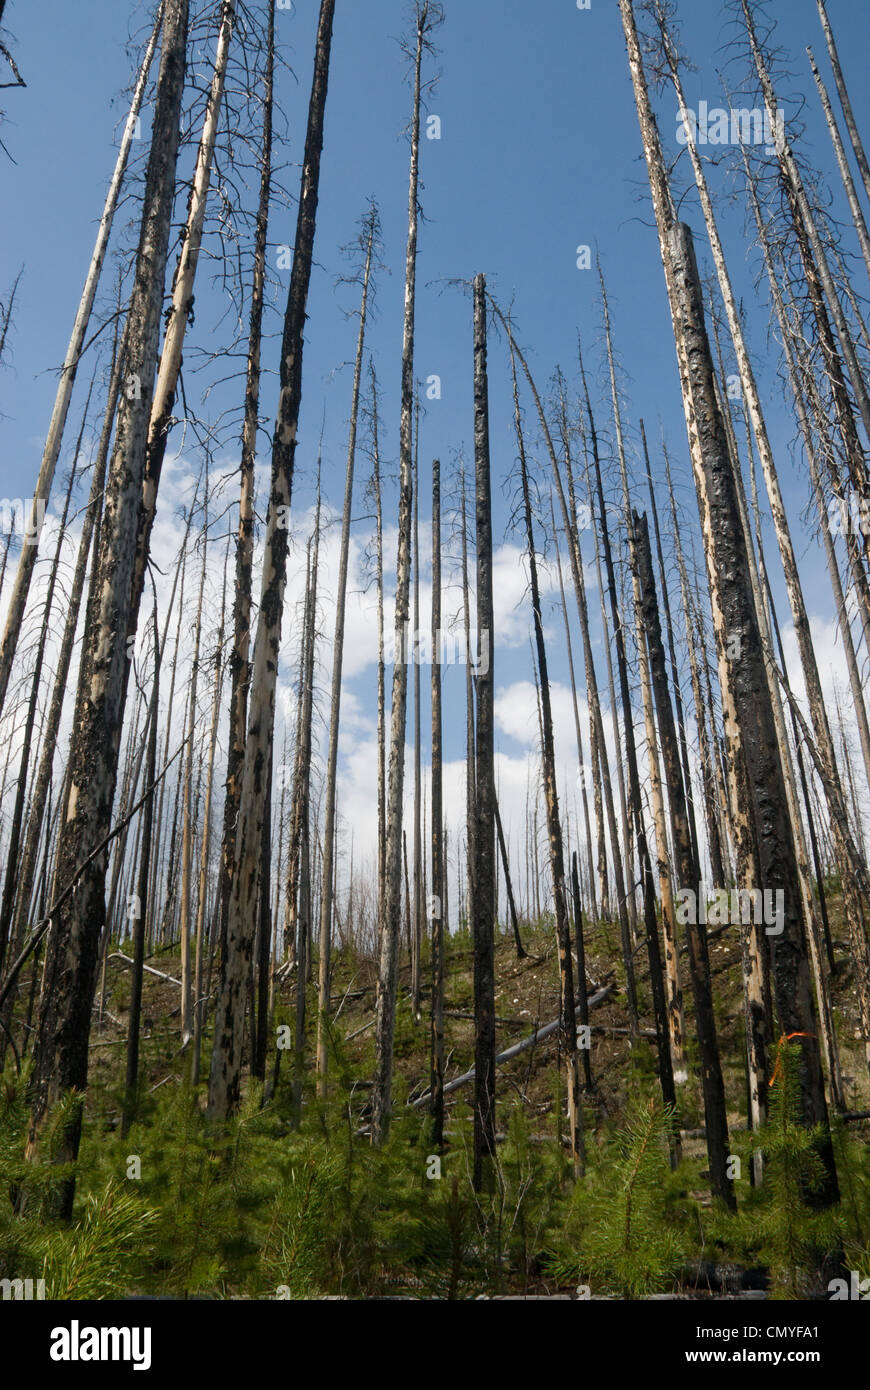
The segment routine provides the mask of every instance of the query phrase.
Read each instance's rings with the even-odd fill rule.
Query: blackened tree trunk
[[[326,1029],[330,992],[330,962],[336,817],[336,790],[338,766],[338,746],[350,533],[359,406],[373,252],[378,229],[377,211],[373,203],[365,219],[361,239],[364,255],[358,337],[352,392],[336,604],[324,812],[324,848],[320,914],[319,951],[319,986],[317,1048],[318,1087],[321,1098],[326,1096],[328,1062]]]
[[[560,601],[564,625],[577,747],[585,834],[589,892],[592,919],[597,922],[598,916],[595,889],[595,873],[587,788],[587,774],[578,704],[574,660],[561,560],[551,493],[551,518],[556,556]]]
[[[630,796],[626,796],[626,776],[619,750],[621,746],[618,710],[604,589],[601,580],[599,535],[594,523],[596,507],[590,491],[589,497],[598,584],[606,668],[610,700],[611,720],[616,758],[616,774],[626,863],[630,864],[632,835],[629,814]],[[582,351],[578,337],[578,361],[584,393],[588,426],[588,439],[596,472],[600,472],[598,436],[588,388]],[[574,536],[573,546],[579,551],[579,538],[567,424],[563,403],[561,429],[568,481],[571,519]],[[614,585],[612,613],[617,654],[624,649],[622,620]],[[637,934],[637,911],[635,891],[634,886],[626,894],[631,943],[635,943]],[[600,507],[601,543],[607,556],[610,546],[606,509]],[[586,484],[589,491],[589,449],[584,441]],[[630,709],[629,722],[626,726],[626,747],[632,734]],[[623,704],[623,717],[625,721],[625,708]]]
[[[93,385],[92,381],[82,419],[66,490],[49,581],[43,605],[43,613],[30,676],[30,691],[27,703],[18,768],[15,797],[5,856],[3,891],[0,901],[0,974],[7,948],[15,903],[20,883],[20,864],[19,855],[24,818],[26,793],[30,779],[30,766],[41,681],[51,623],[54,600],[73,491],[78,477],[78,467]]]
[[[417,0],[415,13],[414,86],[412,113],[401,388],[399,529],[395,607],[395,641],[392,692],[386,838],[385,888],[380,921],[380,950],[375,1029],[376,1058],[372,1110],[372,1142],[377,1145],[385,1139],[391,1114],[393,1050],[396,1004],[396,980],[401,910],[402,814],[404,779],[404,750],[407,698],[407,634],[410,580],[413,491],[412,474],[412,421],[414,386],[414,352],[420,132],[423,53],[431,46],[430,33],[442,18],[440,6],[428,0]]]
[[[558,802],[555,753],[549,675],[541,607],[529,481],[520,411],[515,359],[512,352],[511,361],[513,385],[515,430],[517,438],[533,619],[535,647],[540,688],[542,734],[542,762],[550,862],[559,956],[562,1023],[568,1105],[569,1139],[575,1178],[582,1174],[584,1163],[581,1104],[570,927],[567,899],[562,832]]]
[[[788,815],[785,783],[750,578],[749,564],[736,487],[716,391],[716,383],[691,232],[675,218],[660,141],[651,108],[631,0],[619,0],[669,297],[712,599],[729,760],[745,863],[757,855],[759,889],[783,894],[782,932],[771,939],[773,985],[782,1032],[801,1034],[800,1092],[802,1121],[808,1126],[823,1125],[819,1151],[827,1177],[815,1199],[824,1205],[837,1200],[836,1170],[827,1124],[827,1112],[794,845]],[[721,1136],[724,1166],[710,1174],[716,1190],[726,1198],[731,1185],[724,1172],[725,1135]]]
[[[312,945],[312,917],[310,833],[311,820],[310,797],[310,774],[318,580],[317,571],[319,556],[320,510],[319,499],[314,536],[309,543],[306,595],[300,681],[300,714],[297,726],[297,742],[291,812],[291,842],[289,850],[285,921],[285,935],[289,927],[295,943],[296,987],[293,1100],[294,1123],[298,1124],[301,1115],[307,1002],[306,992],[311,967]]]
[[[486,313],[486,278],[481,274],[474,279],[474,410],[476,583],[478,657],[475,684],[476,691],[475,778],[476,796],[474,840],[474,1000],[475,1028],[474,1157],[473,1182],[476,1192],[491,1190],[495,1175],[495,1026],[494,977],[495,863],[494,688],[494,623]]]
[[[202,1036],[207,1006],[204,996],[203,963],[206,946],[206,903],[209,881],[209,860],[211,841],[211,813],[213,798],[215,762],[224,665],[224,641],[225,637],[227,558],[225,553],[221,609],[213,665],[213,680],[212,703],[208,741],[208,762],[200,850],[198,894],[195,939],[193,1031],[193,1045],[191,1065],[191,1075],[194,1086],[199,1084],[200,1077]]]
[[[430,1105],[432,1120],[432,1143],[439,1152],[444,1146],[444,934],[445,914],[442,776],[441,642],[441,506],[440,461],[436,458],[433,462],[432,539],[432,594],[431,617],[432,658],[431,675],[431,718],[432,722],[431,771],[431,964],[432,973]]]
[[[463,620],[465,643],[465,655],[466,775],[465,780],[466,802],[466,846],[467,880],[466,917],[469,930],[474,919],[474,829],[476,800],[475,713],[473,667],[471,636],[467,517],[465,475],[463,467],[460,478],[461,504],[461,577],[463,600]],[[462,895],[460,891],[460,919]]]
[[[61,448],[79,362],[83,354],[87,332],[132,144],[165,11],[168,25],[172,10],[161,0],[152,32],[137,79],[97,234],[91,260],[59,381],[37,481],[34,490],[32,515],[27,523],[22,519],[22,532],[31,537],[31,543],[22,546],[16,577],[9,603],[0,651],[0,712],[4,706],[14,657],[20,635],[30,585],[38,554],[38,537],[41,526],[41,512],[47,504]]]
[[[603,794],[612,849],[617,905],[623,949],[623,961],[626,977],[626,995],[631,1033],[636,1034],[639,1028],[633,953],[630,937],[624,875],[606,747],[601,709],[591,643],[585,585],[577,528],[571,519],[555,448],[537,388],[525,358],[518,346],[509,321],[495,303],[490,299],[495,314],[505,331],[512,349],[521,365],[534,400],[551,465],[570,557],[572,574],[583,642],[589,703],[597,732]]]
[[[652,869],[645,829],[625,648],[624,631],[618,608],[611,559],[608,574],[616,639],[632,819],[638,850],[638,865],[643,894],[645,932],[658,1045],[658,1068],[663,1100],[666,1106],[675,1104],[673,1069],[675,1064],[682,1068],[681,1040],[673,1006],[669,1009],[665,1000]],[[649,698],[649,677],[642,639],[639,589],[636,566],[635,543],[621,413],[616,382],[609,311],[603,275],[599,270],[605,327],[605,334],[614,423],[623,495],[624,518],[628,542],[637,635],[639,675],[647,714],[648,749],[653,799],[660,799],[660,775],[657,745]],[[610,555],[610,544],[601,484],[601,473],[596,444],[594,449],[599,491],[599,505],[606,560]],[[669,881],[664,881],[663,912],[669,907]],[[659,846],[660,858],[663,853],[667,878],[667,841]]]
[[[739,369],[747,413],[756,440],[785,577],[816,742],[825,767],[825,786],[832,788],[829,798],[830,820],[852,934],[864,1034],[870,1059],[870,958],[867,951],[861,895],[854,890],[863,870],[845,820],[836,759],[822,694],[821,682],[788,520],[770,440],[715,217],[714,209],[700,157],[690,132],[688,147],[711,245],[711,249]],[[676,53],[664,18],[660,20],[660,30],[675,93],[682,109],[685,105]],[[776,678],[771,681],[772,704],[783,755],[783,771],[788,780],[791,768]],[[807,861],[800,848],[803,835],[795,788],[792,795],[794,827],[799,869]],[[763,640],[768,638],[763,592],[758,583],[757,604]],[[749,564],[754,565],[750,538]],[[812,911],[811,887],[807,896]]]
[[[667,578],[653,481],[650,463],[644,421],[639,420],[643,445],[656,547],[656,555],[668,646],[668,654],[671,670],[671,681],[680,747],[681,762],[691,837],[696,859],[700,863],[699,845],[685,719],[671,610],[667,587]]]
[[[585,955],[585,944],[583,926],[583,915],[578,870],[577,855],[575,851],[572,856],[572,890],[577,966],[577,974],[578,1016],[581,1027],[589,1027],[588,991],[586,978]],[[592,1089],[591,1060],[591,1046],[582,1047],[585,1088],[588,1092]]]
[[[255,231],[240,473],[239,516],[236,547],[233,610],[233,641],[229,660],[230,686],[228,749],[222,840],[220,895],[222,952],[225,946],[225,932],[244,756],[248,694],[254,533],[254,469],[259,419],[262,326],[269,211],[272,175],[272,149],[275,0],[269,2],[266,67],[264,79],[259,201]]]
[[[837,335],[866,433],[870,437],[870,391],[858,360],[852,336],[841,305],[817,222],[788,139],[776,133],[776,152],[784,178],[790,190],[806,231],[817,271]],[[747,0],[741,0],[743,18],[771,129],[778,133],[776,94],[758,40],[752,13]]]
[[[639,585],[642,598],[643,628],[646,638],[670,810],[672,834],[680,884],[698,883],[699,875],[691,841],[675,728],[666,671],[646,518],[634,514]],[[695,1008],[695,1022],[702,1061],[702,1086],[712,1191],[732,1208],[736,1206],[730,1178],[727,1173],[728,1159],[727,1119],[724,1090],[716,1036],[706,932],[696,913],[691,913],[686,925],[690,970]]]
[[[184,1051],[193,1037],[193,961],[191,946],[193,856],[196,813],[193,796],[194,762],[199,769],[199,759],[195,749],[195,733],[198,717],[197,709],[203,608],[208,546],[208,478],[206,474],[205,487],[203,527],[201,535],[202,558],[193,643],[192,664],[188,694],[188,736],[183,795],[180,912],[179,917],[181,980],[181,1045]]]
[[[867,157],[860,134],[839,58],[839,54],[826,8],[826,0],[817,0],[819,14],[824,32],[831,64],[844,117],[852,146],[861,174],[867,198],[870,199],[870,162]]]
[[[667,447],[662,445],[671,515],[672,538],[680,585],[680,590],[695,712],[707,829],[707,837],[713,886],[719,888],[724,887],[726,881],[721,816],[716,775],[715,728],[711,745],[707,721],[707,708],[694,636],[694,628],[685,559],[680,538],[680,527]],[[697,852],[701,841],[695,836],[696,853],[700,868],[700,856]]]
[[[270,496],[265,538],[261,595],[251,673],[247,733],[224,954],[221,965],[209,1091],[209,1111],[213,1117],[224,1117],[236,1111],[240,1102],[246,992],[253,946],[254,916],[259,888],[261,844],[266,802],[272,791],[268,778],[274,734],[275,703],[286,578],[289,515],[302,388],[303,339],[313,255],[335,0],[321,0],[290,286],[285,315],[281,355],[279,400],[273,442]]]
[[[383,520],[380,463],[377,378],[373,360],[370,360],[372,440],[372,470],[370,489],[375,508],[375,563],[376,573],[378,652],[377,663],[377,748],[378,768],[377,793],[378,815],[378,885],[377,922],[381,924],[385,889],[386,843],[386,798],[385,687],[383,530]]]
[[[516,951],[517,959],[523,959],[528,955],[523,947],[519,929],[518,915],[514,895],[507,847],[497,797],[494,809],[496,828],[503,871],[505,877],[506,891]]]
[[[413,815],[414,859],[413,888],[413,924],[411,948],[411,1007],[414,1020],[419,1022],[422,960],[422,850],[423,836],[421,828],[422,804],[420,611],[419,492],[419,440],[420,404],[418,391],[415,415],[413,480],[413,623],[411,647],[414,699],[414,770]]]
[[[860,203],[846,153],[833,111],[827,89],[816,64],[812,49],[808,46],[807,51],[813,75],[816,83],[842,180],[849,204],[852,217],[868,276],[870,276],[870,236],[863,210]]]
[[[108,481],[100,548],[98,600],[92,609],[76,702],[68,788],[57,856],[58,881],[76,885],[53,918],[33,1075],[33,1121],[27,1152],[35,1156],[40,1125],[50,1104],[71,1087],[83,1090],[87,1083],[90,1022],[100,938],[104,922],[105,850],[90,858],[109,831],[114,797],[128,659],[126,641],[131,616],[133,577],[159,335],[180,132],[180,112],[186,65],[188,0],[167,0],[162,51],[134,286],[127,325],[126,363],[139,379],[140,389],[121,400],[114,453]],[[53,1157],[70,1162],[78,1155],[82,1113],[77,1106]],[[59,1200],[59,1213],[68,1220],[72,1210],[74,1179],[64,1182]]]
[[[44,725],[39,766],[32,790],[26,835],[22,852],[15,911],[11,935],[11,956],[16,959],[21,949],[33,899],[38,864],[40,841],[44,830],[45,850],[47,854],[51,838],[49,830],[52,775],[62,712],[80,612],[91,547],[98,545],[97,534],[102,507],[107,462],[122,370],[121,354],[116,339],[112,372],[102,430],[93,469],[89,498],[86,506],[49,706]],[[16,995],[11,991],[0,1017],[4,1028],[9,1028]],[[0,1038],[0,1067],[5,1052],[6,1032]]]
[[[144,804],[141,844],[137,884],[138,914],[135,918],[133,934],[133,953],[126,1056],[125,1089],[121,1136],[126,1137],[135,1118],[138,1088],[143,976],[148,890],[154,819],[154,786],[156,775],[159,696],[159,678],[161,655],[156,596],[153,611],[154,665],[152,695],[152,716],[149,724],[146,774],[147,798]]]

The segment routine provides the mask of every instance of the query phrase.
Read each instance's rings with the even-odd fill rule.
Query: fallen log
[[[590,1024],[591,1033],[619,1036],[631,1036],[631,1028],[621,1026]],[[519,1027],[528,1025],[529,1019],[512,1019],[496,1017],[495,1021],[496,1025],[504,1027]],[[444,1010],[444,1017],[464,1021],[474,1021],[474,1013]],[[654,1029],[638,1029],[636,1035],[653,1040],[657,1040],[657,1035]]]
[[[494,1021],[497,1026],[508,1027],[519,1027],[528,1026],[529,1018],[522,1019],[495,1017]],[[470,1012],[449,1010],[445,1009],[443,1017],[463,1021],[474,1021],[474,1014]]]
[[[374,1026],[377,1019],[373,1018],[346,1036],[344,1040],[345,1043],[349,1042],[370,1028]]]
[[[180,987],[181,983],[179,980],[146,964],[143,964],[143,969],[147,972]],[[110,954],[110,959],[116,958],[131,966],[134,965],[134,961],[129,957],[119,951]]]
[[[537,1029],[529,1036],[497,1055],[495,1060],[496,1066],[515,1058],[556,1032],[562,1025],[561,1017]],[[446,1096],[473,1079],[475,1074],[475,1067],[444,1084],[443,1091]],[[588,999],[588,1005],[590,1009],[602,1003],[616,988],[616,984],[609,984],[598,991]],[[430,1099],[429,1091],[411,1102],[411,1108],[418,1108]]]

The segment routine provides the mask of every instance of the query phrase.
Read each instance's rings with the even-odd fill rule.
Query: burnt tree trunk
[[[126,344],[127,367],[139,378],[140,389],[121,400],[114,453],[108,479],[101,537],[98,592],[84,640],[65,807],[57,855],[57,881],[74,887],[54,916],[47,950],[46,973],[34,1061],[32,1123],[27,1154],[35,1156],[41,1124],[50,1105],[70,1088],[85,1090],[88,1074],[88,1044],[99,947],[105,916],[106,849],[96,852],[109,831],[114,798],[128,659],[126,641],[131,613],[132,586],[142,494],[174,195],[182,96],[186,67],[188,0],[166,0],[163,41],[134,286],[130,304]],[[77,1106],[52,1157],[66,1163],[77,1158],[81,1132],[81,1109]],[[57,1201],[59,1216],[68,1220],[72,1213],[74,1178],[63,1182]]]
[[[473,1183],[476,1191],[491,1191],[495,1177],[495,1016],[494,993],[495,851],[494,700],[494,620],[492,554],[492,532],[486,318],[487,308],[485,277],[481,274],[474,279],[474,411],[477,634],[475,764],[474,881],[474,1000],[475,1026],[474,1164]]]

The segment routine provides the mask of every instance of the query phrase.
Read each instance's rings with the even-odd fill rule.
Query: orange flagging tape
[[[781,1054],[783,1045],[787,1042],[798,1037],[815,1037],[816,1035],[804,1032],[793,1032],[789,1034],[782,1034],[777,1047],[777,1057],[774,1072],[769,1082],[769,1086],[772,1087],[781,1071]]]

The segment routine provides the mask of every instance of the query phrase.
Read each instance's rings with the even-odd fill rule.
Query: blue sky
[[[441,81],[429,104],[442,121],[442,139],[423,142],[421,198],[426,215],[418,261],[417,377],[440,376],[442,400],[428,401],[421,437],[421,521],[427,546],[429,459],[438,454],[446,473],[459,447],[471,457],[471,304],[454,282],[484,271],[503,305],[512,301],[520,338],[542,389],[559,362],[575,386],[576,334],[582,334],[603,435],[609,435],[596,254],[607,278],[630,448],[638,447],[637,420],[644,416],[658,469],[657,440],[664,427],[690,519],[695,513],[667,303],[617,5],[599,0],[581,12],[572,0],[446,0],[447,21],[439,35]],[[35,477],[53,398],[54,368],[63,357],[111,168],[131,70],[127,39],[144,35],[150,6],[107,0],[9,0],[6,22],[27,89],[5,91],[2,137],[15,163],[0,153],[3,214],[0,238],[0,297],[23,265],[8,365],[0,373],[0,493],[27,497]],[[397,448],[404,247],[406,231],[408,94],[396,39],[404,27],[405,6],[397,0],[338,0],[308,332],[294,508],[302,540],[309,520],[317,442],[324,416],[324,486],[328,503],[340,505],[355,326],[343,316],[356,295],[334,285],[345,266],[339,254],[372,192],[380,203],[387,273],[380,276],[377,319],[370,336],[382,390],[383,451],[392,467]],[[504,695],[498,743],[505,759],[523,759],[534,740],[534,708],[529,703],[528,607],[509,525],[514,447],[505,346],[492,337],[490,358],[496,539],[503,542],[503,632],[496,640],[496,680]],[[765,295],[756,296],[757,255],[751,254],[742,208],[722,204],[721,222],[732,276],[745,302],[749,332],[815,618],[831,619],[820,548],[799,530],[809,484],[792,458],[796,426],[784,409]],[[840,217],[847,215],[804,50],[811,43],[826,79],[830,76],[814,0],[772,0],[768,7],[793,75],[781,94],[806,94],[804,153],[828,175]],[[314,0],[298,0],[293,11],[278,11],[277,31],[283,57],[296,73],[281,72],[278,94],[290,127],[275,156],[288,165],[282,177],[295,197],[318,7]],[[723,46],[735,32],[721,0],[682,1],[683,45],[699,69],[685,79],[690,102],[721,100],[715,72],[729,60]],[[831,0],[829,7],[860,123],[870,133],[870,98],[865,83],[870,14],[864,0]],[[346,770],[370,737],[374,680],[369,627],[360,606],[359,652],[348,668]],[[227,306],[202,263],[190,344],[215,349],[228,340]],[[155,543],[170,555],[174,539],[173,510],[200,464],[192,448],[167,472],[166,503]],[[447,758],[462,756],[461,677],[449,674]],[[553,679],[564,697],[567,677],[560,621],[551,614]],[[296,214],[275,199],[271,243],[292,242]],[[277,271],[273,251],[271,333],[277,332],[289,272]],[[241,383],[215,390],[202,412],[216,414],[241,402]],[[657,103],[663,135],[674,150],[675,102],[667,96]],[[91,357],[81,367],[68,436],[71,442],[91,371]],[[113,247],[135,241],[134,206],[119,215]],[[566,770],[574,737],[564,699],[557,700]],[[198,402],[210,376],[187,370],[187,400]],[[691,198],[682,210],[698,233],[699,256],[707,260],[699,212]],[[230,430],[215,463],[228,468],[238,447]],[[263,413],[271,417],[276,395],[274,375],[263,384]],[[593,247],[593,270],[577,270],[576,247]],[[295,629],[291,609],[285,626],[288,666],[294,657]],[[363,518],[354,530],[360,551],[371,527]],[[274,337],[264,357],[271,373],[278,354]],[[357,806],[364,816],[367,775],[362,773]],[[388,522],[394,517],[394,491],[384,497]],[[110,298],[113,271],[110,264],[103,285]],[[455,499],[445,482],[445,509]],[[364,517],[360,486],[355,513]]]

